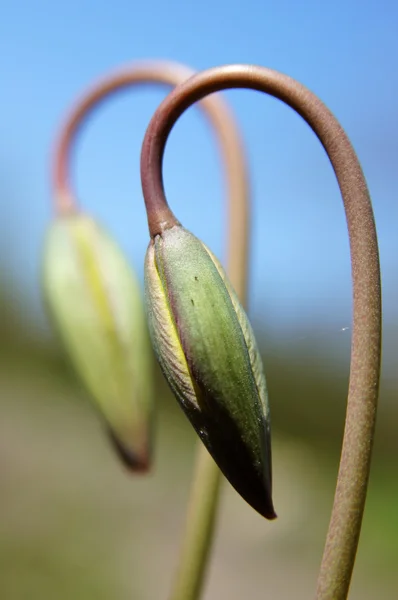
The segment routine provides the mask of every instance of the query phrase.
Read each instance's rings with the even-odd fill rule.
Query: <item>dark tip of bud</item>
[[[256,464],[250,451],[235,423],[222,407],[214,404],[211,412],[206,410],[200,411],[193,408],[185,412],[205,445],[230,483],[251,506],[260,514],[268,520],[272,520],[277,517],[273,505],[271,489],[271,473],[264,475],[263,467]],[[271,465],[271,457],[269,449],[267,464]]]
[[[121,442],[110,428],[108,428],[108,432],[111,442],[124,466],[130,471],[137,474],[145,474],[151,469],[151,463],[150,454],[147,449],[140,454],[123,445]]]
[[[263,516],[269,520],[273,520],[277,518],[277,515],[272,507],[270,510],[270,512],[264,513],[263,512]]]

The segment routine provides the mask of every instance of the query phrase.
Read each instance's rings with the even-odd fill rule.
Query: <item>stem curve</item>
[[[177,62],[155,60],[135,62],[109,75],[98,82],[76,104],[63,125],[55,147],[52,174],[52,181],[56,214],[65,216],[79,211],[70,176],[70,163],[73,146],[88,114],[114,93],[137,85],[152,84],[175,86],[190,78],[196,72]],[[227,273],[242,303],[246,303],[248,253],[249,209],[249,188],[244,151],[236,122],[227,104],[220,96],[216,95],[201,101],[201,106],[216,135],[223,158],[227,191],[228,222],[227,227]],[[174,593],[185,600],[198,597],[202,585],[213,537],[221,479],[221,473],[203,445],[199,440],[197,448],[196,465],[179,563],[174,584]],[[170,224],[176,219],[169,210],[164,210],[163,219]],[[208,492],[205,503],[201,491],[205,486]]]
[[[113,94],[134,86],[153,84],[175,87],[194,75],[195,71],[186,66],[176,62],[161,60],[138,61],[114,72],[99,81],[76,104],[62,126],[54,151],[52,174],[52,185],[54,193],[56,211],[61,214],[77,211],[77,203],[70,176],[70,165],[73,146],[89,113]],[[249,210],[249,183],[243,146],[236,122],[226,102],[217,95],[203,100],[200,105],[209,121],[216,136],[223,159],[227,189],[228,209],[228,245],[227,260],[231,279],[242,302],[245,302],[247,283],[248,244],[247,237],[250,217]]]
[[[317,600],[342,600],[347,597],[358,544],[367,491],[377,407],[381,346],[381,288],[377,238],[372,208],[366,182],[356,155],[346,134],[331,112],[313,93],[292,78],[270,69],[249,65],[228,65],[207,70],[197,74],[171,92],[159,106],[148,127],[143,144],[141,158],[141,171],[142,187],[148,214],[148,221],[151,237],[161,232],[163,225],[157,216],[168,206],[164,193],[162,173],[163,154],[168,135],[181,114],[195,102],[214,92],[231,88],[247,88],[263,92],[282,100],[302,116],[320,140],[331,162],[340,188],[345,210],[350,241],[353,289],[353,331],[351,351],[350,377],[344,435],[338,476],[332,512],[322,561],[319,574],[316,596]]]

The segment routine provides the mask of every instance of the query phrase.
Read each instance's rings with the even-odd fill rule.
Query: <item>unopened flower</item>
[[[51,224],[46,241],[44,268],[44,285],[47,304],[70,359],[103,417],[111,433],[111,437],[124,461],[132,470],[143,471],[149,467],[151,451],[152,393],[152,372],[150,344],[139,286],[130,267],[119,249],[108,234],[92,219],[83,214],[59,217]]]
[[[177,225],[155,236],[148,248],[145,267],[145,281],[147,310],[152,342],[162,370],[173,392],[201,439],[228,480],[249,504],[268,519],[275,518],[272,495],[270,420],[266,386],[261,359],[252,329],[246,315],[219,262],[203,243],[181,226]]]

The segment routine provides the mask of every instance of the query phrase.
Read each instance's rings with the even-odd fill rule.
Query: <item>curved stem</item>
[[[362,171],[355,153],[345,133],[333,115],[313,93],[290,77],[262,67],[243,65],[230,65],[201,72],[171,92],[155,112],[145,135],[141,158],[141,174],[144,197],[147,205],[168,205],[164,195],[162,176],[162,160],[167,136],[180,115],[191,105],[208,94],[228,88],[247,88],[264,92],[282,100],[300,114],[311,127],[323,145],[333,166],[343,198],[350,241],[353,287],[353,330],[349,387],[345,427],[341,458],[333,508],[319,577],[316,598],[324,600],[343,600],[348,593],[359,537],[366,496],[373,441],[377,405],[380,365],[381,331],[381,293],[377,238],[370,198]],[[148,220],[152,235],[156,234],[159,223]]]
[[[76,199],[70,179],[70,166],[71,150],[83,123],[94,108],[111,95],[125,88],[152,83],[170,86],[178,85],[193,75],[194,71],[180,64],[168,61],[146,61],[135,63],[106,77],[96,85],[77,103],[62,128],[55,150],[52,178],[56,213],[64,215],[72,214],[78,210]],[[244,154],[236,123],[227,105],[219,95],[203,100],[201,105],[217,136],[224,163],[227,186],[228,212],[227,239],[228,244],[227,269],[230,279],[243,305],[246,299],[248,251],[249,207],[248,181]],[[213,538],[221,478],[221,473],[202,443],[198,442],[196,463],[186,525],[177,574],[175,578],[173,598],[184,600],[198,597],[203,580]],[[162,219],[171,224],[174,218],[171,211],[165,209]],[[200,492],[206,488],[206,497]]]
[[[96,108],[111,95],[130,87],[154,84],[174,87],[191,77],[196,72],[181,64],[169,61],[141,61],[132,64],[109,75],[97,83],[75,106],[62,127],[55,147],[52,174],[55,208],[59,215],[77,211],[77,203],[70,176],[71,151],[83,124]],[[246,299],[248,252],[249,206],[249,186],[246,167],[246,163],[241,140],[235,120],[227,104],[221,96],[217,95],[203,100],[200,105],[208,119],[216,135],[223,158],[227,188],[228,211],[227,238],[227,260],[229,276],[243,303]]]

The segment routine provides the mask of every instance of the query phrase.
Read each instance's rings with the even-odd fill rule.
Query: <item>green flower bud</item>
[[[45,246],[44,277],[45,298],[58,331],[73,364],[108,426],[112,440],[125,464],[134,471],[144,471],[149,467],[151,450],[152,394],[152,371],[150,343],[139,286],[124,256],[108,234],[89,217],[79,214],[71,216],[57,218],[50,227]]]
[[[150,332],[154,348],[162,370],[172,390],[204,444],[228,480],[251,506],[268,519],[275,518],[272,496],[270,421],[266,387],[261,360],[251,326],[243,309],[220,264],[211,252],[196,237],[180,226],[175,226],[156,236],[150,244],[146,255],[145,274],[146,301]]]

